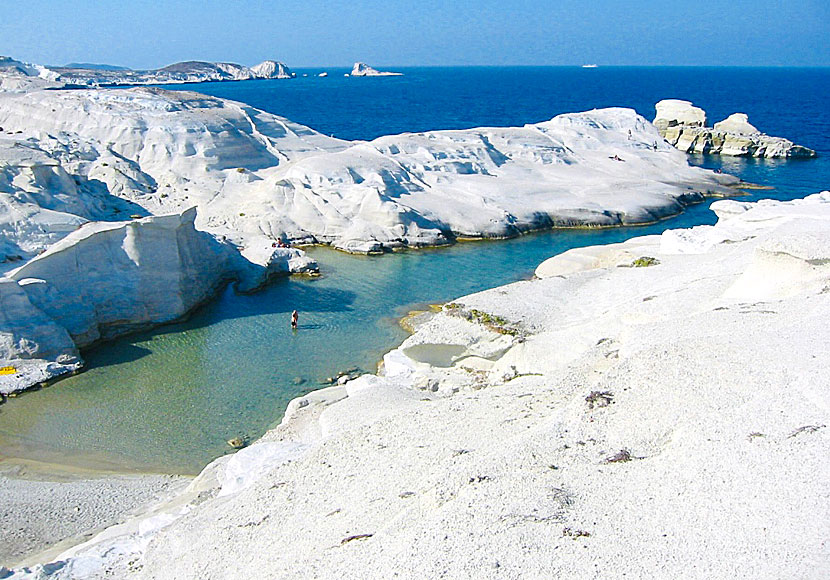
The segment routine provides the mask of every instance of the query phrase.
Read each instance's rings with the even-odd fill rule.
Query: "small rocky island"
[[[817,156],[814,150],[798,145],[784,138],[768,136],[749,123],[747,114],[736,113],[708,128],[705,111],[688,101],[672,99],[657,102],[654,124],[662,136],[675,147],[687,153],[697,153],[770,158],[809,158]]]
[[[356,62],[349,76],[402,76],[403,73],[386,71],[380,71],[362,62]]]

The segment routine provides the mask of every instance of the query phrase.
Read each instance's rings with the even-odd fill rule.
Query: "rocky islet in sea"
[[[768,158],[810,158],[816,156],[816,151],[803,146],[798,145],[784,138],[766,135],[749,123],[747,114],[741,113],[734,113],[725,120],[715,123],[713,127],[707,127],[706,112],[687,101],[675,99],[659,101],[656,106],[656,116],[653,122],[662,136],[675,147],[687,153]]]

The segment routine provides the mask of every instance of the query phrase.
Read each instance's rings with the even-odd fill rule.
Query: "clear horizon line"
[[[405,64],[384,64],[366,63],[374,68],[392,71],[396,68],[404,69],[427,68],[724,68],[821,69],[830,68],[830,64],[605,64],[589,62],[574,64]],[[92,65],[122,67],[132,71],[149,70],[158,70],[182,62],[196,62],[237,64],[250,68],[266,60],[272,60],[283,63],[291,69],[351,69],[354,64],[331,64],[327,65],[313,64],[306,64],[294,65],[278,59],[265,59],[254,64],[246,65],[228,60],[210,60],[188,59],[189,60],[176,61],[153,68],[131,67],[124,65],[107,62],[100,62],[75,60],[64,64],[47,64],[42,66],[59,68],[71,64],[78,63]],[[31,61],[22,61],[37,64]]]

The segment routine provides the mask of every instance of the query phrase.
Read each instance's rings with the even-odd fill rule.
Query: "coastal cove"
[[[406,335],[396,321],[409,310],[530,276],[540,261],[572,247],[619,242],[627,238],[715,221],[707,202],[688,209],[683,215],[650,226],[602,230],[565,230],[542,232],[507,241],[466,243],[447,248],[412,251],[382,256],[353,256],[318,247],[309,252],[320,264],[323,275],[320,279],[284,278],[256,295],[236,295],[229,288],[215,301],[198,310],[187,322],[116,340],[85,353],[88,371],[40,391],[31,392],[0,406],[0,447],[2,455],[130,470],[194,474],[212,459],[228,451],[226,440],[238,436],[253,440],[279,421],[289,400],[317,388],[337,372],[356,367],[371,373],[384,352],[400,343]],[[784,93],[793,85],[753,97],[760,101],[747,103],[750,93],[700,95],[692,71],[687,86],[670,86],[673,92],[627,94],[644,75],[659,74],[661,69],[608,70],[608,103],[571,93],[552,106],[540,95],[533,111],[501,94],[473,101],[462,98],[449,107],[433,102],[433,114],[401,119],[395,104],[414,84],[433,88],[444,81],[442,69],[429,80],[412,70],[395,79],[295,79],[291,84],[269,85],[269,81],[214,85],[206,82],[193,89],[224,97],[241,100],[341,137],[366,138],[398,130],[432,129],[489,124],[520,124],[548,118],[560,112],[608,105],[631,106],[651,118],[647,105],[666,95],[693,99],[718,119],[738,110],[750,113],[750,120],[769,134],[780,134],[816,149],[820,158],[807,161],[780,161],[693,157],[692,162],[776,189],[755,191],[743,199],[791,199],[826,189],[830,176],[827,120],[820,115],[827,110],[827,72],[815,72],[819,79],[808,95],[806,84],[795,97]],[[302,94],[326,93],[319,82],[351,83],[357,94],[338,89],[339,98],[316,104],[328,121],[291,109],[303,102]],[[519,78],[547,86],[547,68],[534,77],[532,69],[509,69],[515,94],[521,94]],[[752,70],[715,73],[719,74],[765,78],[788,72]],[[363,98],[366,108],[361,115],[345,114],[336,108]],[[301,312],[299,332],[291,333],[287,317],[293,308]],[[372,104],[383,101],[388,108],[373,121]],[[572,91],[596,94],[595,79]],[[417,115],[418,107],[405,106],[401,115]],[[603,68],[566,74],[603,74]],[[454,85],[435,98],[450,99]],[[247,93],[258,88],[262,102]],[[481,69],[463,70],[461,74],[477,74]],[[492,110],[475,110],[483,102]],[[665,74],[682,76],[674,68]],[[504,91],[504,83],[492,90]]]

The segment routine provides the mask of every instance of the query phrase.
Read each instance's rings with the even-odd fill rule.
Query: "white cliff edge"
[[[180,214],[147,217],[126,222],[88,222],[39,255],[0,278],[0,369],[0,395],[6,395],[79,369],[83,365],[78,350],[100,340],[179,319],[210,298],[228,281],[237,280],[239,290],[250,291],[259,287],[275,274],[316,270],[316,265],[298,249],[262,247],[257,253],[252,246],[243,257],[231,244],[218,242],[212,235],[194,229],[195,207]]]
[[[385,376],[368,375],[291,401],[282,424],[246,450],[208,465],[181,503],[68,551],[56,563],[17,571],[11,578],[97,578],[106,573],[125,578],[155,578],[343,576],[347,578],[426,577],[595,577],[598,569],[606,576],[822,578],[830,563],[822,543],[830,532],[827,508],[828,362],[823,353],[830,336],[826,321],[830,311],[830,191],[789,202],[714,202],[718,223],[563,253],[540,265],[536,278],[457,299],[384,357]]]
[[[689,153],[695,153],[774,158],[794,158],[815,157],[815,151],[793,143],[787,139],[765,135],[749,123],[747,114],[741,113],[734,113],[724,120],[714,124],[713,128],[707,127],[705,112],[688,101],[669,99],[656,103],[656,116],[653,122],[661,134],[667,141],[680,150]]]

